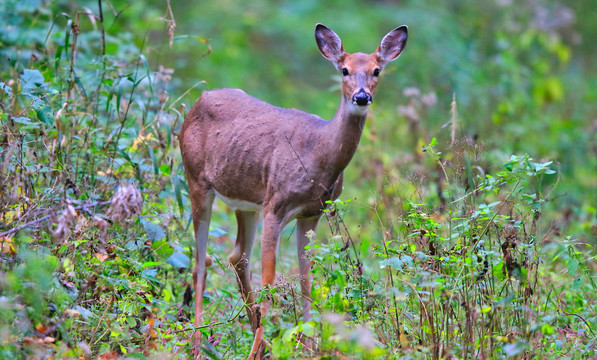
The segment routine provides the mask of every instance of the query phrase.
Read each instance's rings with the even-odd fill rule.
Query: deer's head
[[[372,54],[358,53],[352,54],[345,52],[340,37],[323,24],[316,24],[315,36],[318,47],[323,56],[333,63],[342,76],[342,92],[344,99],[348,104],[352,104],[351,108],[356,112],[361,112],[367,110],[373,99],[380,73],[388,62],[395,60],[402,53],[407,41],[407,26],[403,25],[389,32],[382,40],[376,51]]]

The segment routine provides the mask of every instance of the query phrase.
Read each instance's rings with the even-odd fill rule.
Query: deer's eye
[[[349,74],[349,72],[347,68],[343,68],[342,71],[342,73],[344,76],[348,76]]]
[[[379,68],[375,68],[377,69],[374,69],[373,74],[373,76],[377,76],[375,77],[379,76],[380,72],[380,69]]]

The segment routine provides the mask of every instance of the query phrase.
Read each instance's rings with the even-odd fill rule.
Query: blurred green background
[[[275,105],[298,108],[330,119],[335,112],[339,99],[339,77],[332,65],[322,58],[315,45],[313,33],[315,23],[324,23],[340,35],[347,51],[373,52],[382,36],[402,23],[409,26],[408,46],[402,56],[384,71],[361,147],[347,172],[345,198],[356,196],[365,203],[372,193],[384,194],[388,173],[398,169],[403,176],[411,172],[419,147],[435,136],[443,147],[451,140],[450,105],[455,96],[458,111],[456,139],[471,139],[482,147],[489,157],[483,172],[492,174],[491,162],[499,164],[513,153],[528,153],[538,161],[554,160],[559,168],[560,180],[552,179],[547,185],[558,185],[549,198],[550,221],[554,227],[567,229],[585,238],[595,237],[597,194],[597,69],[596,63],[597,9],[593,0],[568,2],[488,0],[476,1],[225,1],[213,2],[172,2],[172,9],[176,23],[174,45],[170,50],[164,24],[154,19],[164,15],[163,2],[135,3],[129,14],[140,14],[146,22],[131,21],[137,33],[146,32],[150,63],[174,69],[177,94],[201,80],[206,80],[205,88],[236,87]],[[437,103],[424,109],[417,109],[416,132],[397,106],[408,106],[412,98],[404,94],[405,88],[417,88],[421,94],[436,93]],[[198,87],[183,99],[189,108],[201,92]]]

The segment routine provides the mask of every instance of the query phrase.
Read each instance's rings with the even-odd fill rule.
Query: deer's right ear
[[[382,67],[386,65],[389,62],[394,60],[401,54],[405,47],[407,42],[408,32],[408,28],[405,24],[397,28],[396,28],[389,33],[382,39],[381,43],[378,47],[376,53],[380,61]]]
[[[317,24],[315,30],[315,36],[318,48],[323,56],[334,63],[338,68],[345,55],[345,52],[340,38],[329,28],[322,24]]]

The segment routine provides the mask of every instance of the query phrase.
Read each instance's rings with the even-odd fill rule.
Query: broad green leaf
[[[159,225],[145,219],[141,221],[141,222],[146,232],[149,239],[153,242],[159,241],[163,239],[166,235],[166,233],[163,228]]]
[[[383,269],[387,266],[389,266],[399,271],[402,271],[404,263],[399,258],[395,257],[392,257],[382,260],[379,265],[381,270],[382,269]]]
[[[554,330],[553,326],[552,326],[549,324],[543,324],[541,327],[541,332],[546,335],[550,335],[553,334]]]
[[[573,258],[568,262],[567,266],[569,274],[574,275],[576,275],[578,271],[579,266],[579,262],[577,259]]]
[[[38,126],[38,124],[30,121],[30,119],[26,117],[17,117],[12,119],[14,120],[12,121],[25,125],[29,125]]]
[[[166,262],[175,267],[180,268],[188,268],[190,264],[190,260],[188,256],[183,253],[176,251],[174,251],[172,255],[166,259]]]
[[[36,113],[37,116],[40,121],[47,125],[52,126],[55,124],[55,119],[53,115],[51,107],[47,105],[43,104],[35,109]]]
[[[32,69],[24,69],[22,74],[20,78],[21,80],[21,85],[24,92],[30,92],[43,86],[44,84],[44,78],[42,74],[38,70]]]
[[[152,247],[161,258],[167,258],[171,256],[174,252],[174,250],[172,246],[164,239],[165,240],[156,241],[152,243]]]

